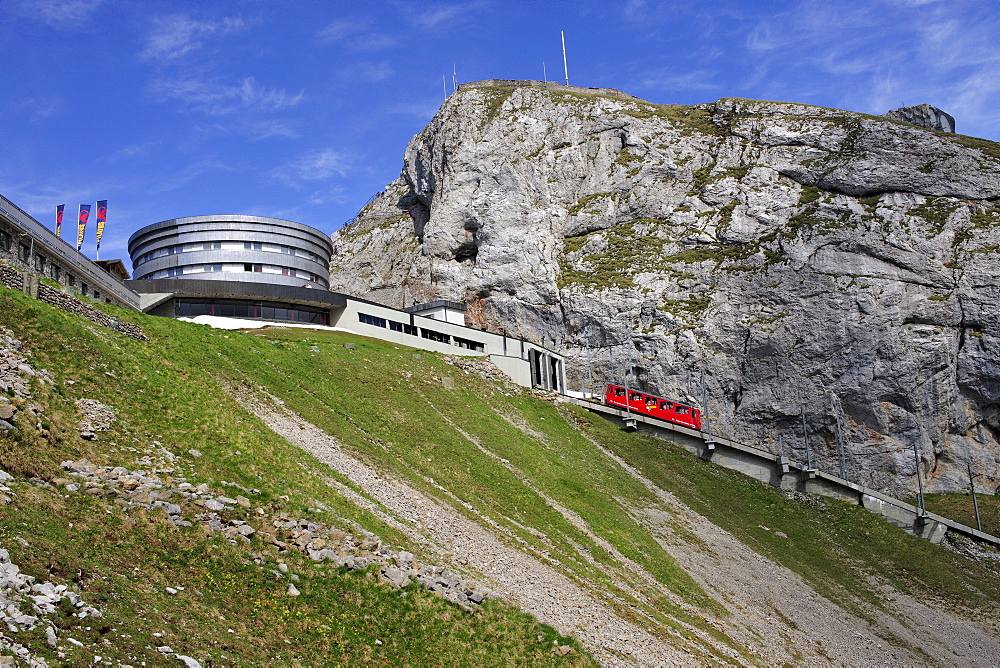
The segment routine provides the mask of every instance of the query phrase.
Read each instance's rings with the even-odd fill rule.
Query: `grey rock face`
[[[848,478],[894,493],[916,490],[915,443],[928,490],[965,490],[967,461],[989,489],[996,487],[1000,462],[1000,206],[1000,144],[938,133],[877,117],[804,105],[732,99],[692,107],[657,105],[627,98],[527,87],[465,87],[448,99],[429,126],[409,143],[402,175],[334,237],[332,288],[397,306],[442,298],[467,303],[467,324],[529,338],[569,354],[570,389],[621,379],[630,355],[637,388],[700,405],[702,371],[715,432],[774,449],[780,432],[788,454],[805,460],[800,411],[804,405],[814,463],[826,471],[838,471],[836,417],[843,427]]]
[[[886,117],[902,121],[929,129],[955,133],[955,119],[950,115],[940,109],[927,104],[922,104],[916,106],[899,108],[882,114]]]

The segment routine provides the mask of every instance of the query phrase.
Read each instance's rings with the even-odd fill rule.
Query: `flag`
[[[61,230],[63,219],[64,209],[65,205],[60,203],[56,208],[55,233],[57,237],[61,237]]]
[[[96,222],[96,249],[99,251],[101,241],[106,223],[107,213],[107,200],[97,201]]]
[[[78,228],[78,243],[77,250],[80,251],[82,247],[86,225],[89,219],[91,209],[91,205],[79,205]]]

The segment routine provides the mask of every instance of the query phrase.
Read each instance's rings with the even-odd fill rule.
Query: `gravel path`
[[[399,480],[386,476],[346,453],[337,441],[310,423],[275,403],[245,396],[237,396],[238,401],[258,416],[274,431],[333,469],[348,477],[371,497],[402,520],[410,535],[424,542],[420,529],[429,532],[435,542],[452,555],[455,562],[473,567],[499,594],[564,634],[571,634],[587,646],[603,665],[697,665],[684,650],[667,644],[620,617],[610,608],[546,564],[506,544],[475,522]]]
[[[863,665],[936,665],[994,666],[1000,653],[998,621],[983,620],[981,626],[929,606],[884,585],[875,584],[890,603],[891,615],[883,614],[873,623],[848,612],[817,594],[796,574],[762,556],[661,489],[613,453],[594,443],[605,455],[656,494],[661,504],[655,508],[634,508],[631,513],[711,596],[722,603],[732,614],[718,626],[764,664]],[[236,397],[274,431],[351,480],[363,490],[365,497],[352,493],[353,500],[444,557],[452,559],[455,569],[470,572],[523,610],[583,642],[603,665],[696,665],[699,661],[687,651],[704,652],[704,635],[701,644],[679,638],[671,645],[619,616],[614,609],[541,560],[501,540],[497,534],[511,538],[510,532],[480,514],[484,526],[400,480],[384,475],[345,452],[337,441],[284,407],[279,401],[245,395]],[[678,542],[671,528],[679,522],[699,540]],[[653,576],[643,571],[632,574],[655,585]],[[585,522],[578,515],[561,507],[575,524]],[[452,495],[456,503],[475,513],[475,509]],[[626,568],[642,570],[639,565],[629,561]]]

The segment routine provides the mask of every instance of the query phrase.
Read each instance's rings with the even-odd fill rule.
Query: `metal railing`
[[[0,212],[32,237],[58,259],[62,259],[68,271],[70,268],[82,278],[94,285],[100,287],[101,291],[114,296],[120,301],[133,308],[138,308],[138,295],[129,289],[119,280],[93,263],[89,258],[77,251],[75,247],[56,235],[50,230],[5,197],[0,194]]]

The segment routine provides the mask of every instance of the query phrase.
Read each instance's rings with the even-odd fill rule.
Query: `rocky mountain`
[[[398,306],[441,298],[466,303],[468,325],[535,339],[571,356],[569,390],[622,378],[630,359],[636,387],[661,394],[704,405],[715,432],[776,450],[779,437],[787,454],[806,461],[803,415],[814,466],[837,472],[839,421],[847,478],[896,493],[916,489],[914,445],[928,490],[967,490],[970,462],[980,492],[997,487],[1000,461],[1000,144],[921,128],[893,119],[799,104],[732,99],[692,106],[653,104],[616,91],[574,88],[536,82],[489,81],[462,85],[406,150],[402,175],[336,235],[330,288]]]

